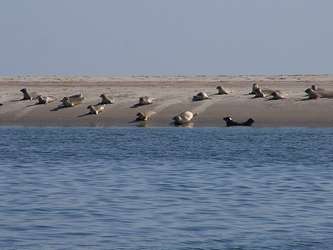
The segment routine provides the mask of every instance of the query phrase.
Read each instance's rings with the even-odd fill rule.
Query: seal
[[[89,114],[93,114],[97,115],[103,111],[104,111],[105,107],[105,105],[101,105],[97,104],[99,105],[90,105],[86,108],[89,110]]]
[[[114,102],[114,98],[111,97],[106,95],[106,93],[105,95],[104,93],[100,95],[101,100],[102,99],[100,103],[98,103],[102,105],[105,104],[113,104]]]
[[[185,111],[174,117],[173,118],[175,125],[183,125],[191,122],[193,118],[197,117],[198,115],[198,113],[193,113],[190,111]]]
[[[154,111],[147,111],[145,112],[141,112],[137,113],[136,117],[137,115],[136,121],[145,121],[150,120],[152,116],[156,114],[156,112]]]
[[[305,93],[308,95],[309,99],[327,98],[333,98],[333,91],[325,90],[324,89],[314,90],[311,88],[309,88],[305,90]]]
[[[218,91],[217,95],[227,95],[228,94],[228,90],[227,92],[222,86],[217,86],[216,88]]]
[[[73,95],[68,97],[64,97],[61,101],[64,107],[71,107],[81,104],[84,99],[84,97],[82,93],[79,94],[75,95]]]
[[[207,93],[205,92],[200,92],[198,93],[194,96],[193,96],[192,100],[195,101],[200,101],[208,99],[210,99]]]
[[[274,91],[271,95],[272,95],[272,98],[269,100],[277,100],[284,99],[287,98],[283,95],[282,94],[282,93],[278,91]]]
[[[254,122],[255,121],[251,118],[250,117],[247,121],[243,122],[239,122],[233,121],[232,117],[228,116],[229,117],[225,117],[222,119],[226,122],[226,126],[228,127],[237,126],[252,126],[252,125]]]
[[[259,87],[260,86],[256,83],[253,83],[252,87],[252,91],[248,94],[251,95],[255,95],[256,91]]]
[[[23,98],[20,100],[33,100],[37,98],[38,94],[35,92],[31,92],[30,94],[26,88],[24,88],[19,91],[23,93]]]
[[[138,105],[148,105],[153,103],[153,98],[152,98],[148,96],[144,96],[139,98],[139,101]]]
[[[38,95],[37,98],[37,103],[35,104],[47,104],[56,100],[56,98],[48,96],[46,96]]]

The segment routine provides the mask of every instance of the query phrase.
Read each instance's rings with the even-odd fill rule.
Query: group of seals
[[[271,97],[271,100],[276,100],[285,99],[285,98],[282,94],[280,90],[265,89],[258,87],[260,86],[256,83],[255,82],[252,86],[252,91],[248,94],[250,95],[254,95],[254,98],[262,98]]]
[[[271,97],[271,100],[276,100],[285,99],[284,95],[282,94],[280,90],[276,90],[260,88],[258,84],[254,83],[252,86],[252,90],[249,94],[254,96],[254,98],[262,98]],[[37,104],[47,104],[56,100],[54,97],[41,95],[35,92],[30,92],[25,88],[21,89],[23,96],[22,100],[37,100]],[[316,85],[312,85],[311,87],[306,89],[305,92],[309,99],[328,98],[333,98],[333,91],[330,91],[320,88]],[[95,105],[90,105],[86,108],[89,110],[89,114],[95,114],[97,115],[105,109],[105,105],[115,103],[114,98],[103,93],[100,96],[101,102]],[[185,111],[173,117],[174,125],[182,125],[190,123],[198,114],[191,111]],[[73,107],[82,103],[85,98],[82,93],[65,97],[61,101],[63,107]],[[244,122],[237,122],[232,119],[233,118],[229,116],[223,118],[227,127],[236,126],[252,126],[255,121],[251,118]],[[150,120],[152,116],[157,113],[154,111],[146,111],[144,112],[140,112],[136,114],[136,121],[146,121]],[[155,98],[148,96],[139,97],[138,103],[134,106],[140,106],[152,104]],[[200,92],[192,97],[192,101],[200,101],[208,99],[211,99],[206,92]],[[217,86],[217,95],[226,95],[230,93],[221,86]],[[0,107],[4,104],[0,103]]]

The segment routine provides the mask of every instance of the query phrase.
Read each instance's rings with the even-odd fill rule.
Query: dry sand
[[[283,75],[279,76],[142,76],[120,77],[62,77],[56,76],[38,77],[34,76],[16,77],[0,77],[0,105],[0,126],[80,126],[106,127],[115,126],[120,127],[139,126],[143,124],[133,122],[138,111],[152,110],[158,112],[146,125],[150,127],[163,127],[172,126],[172,117],[183,111],[189,110],[200,113],[198,117],[194,122],[194,127],[225,127],[222,117],[231,115],[236,121],[243,121],[251,117],[255,120],[255,127],[280,127],[284,126],[293,127],[333,127],[333,99],[302,100],[305,95],[304,90],[314,84],[329,90],[333,90],[333,76],[327,75],[294,75],[288,76]],[[262,98],[254,99],[248,94],[254,81],[263,87],[280,90],[287,95],[287,99],[272,101]],[[58,101],[45,105],[34,105],[36,101],[17,101],[23,97],[19,91],[23,87],[35,92],[56,97]],[[89,111],[85,108],[91,104],[97,104],[100,100],[99,95],[102,93],[110,94],[115,98],[116,104],[107,105],[105,111],[99,115],[84,115]],[[60,103],[62,97],[76,94],[82,92],[86,98],[83,104],[72,108],[65,108],[53,111]],[[212,99],[198,102],[192,102],[191,97],[201,90],[211,94],[215,94],[218,84],[233,92],[228,95],[213,95]],[[139,97],[147,95],[156,98],[154,104],[135,108],[130,108],[137,102]]]

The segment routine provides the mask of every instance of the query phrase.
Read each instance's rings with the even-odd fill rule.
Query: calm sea
[[[78,128],[0,128],[0,249],[22,249],[26,250],[47,249],[203,249],[333,249],[333,129],[274,129],[164,128],[148,129],[140,128],[118,129]]]

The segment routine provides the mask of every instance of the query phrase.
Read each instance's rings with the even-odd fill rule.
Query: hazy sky
[[[269,74],[292,73],[333,73],[333,0],[328,0],[0,0],[0,75],[35,74],[68,74],[73,75],[82,74],[105,75],[157,74]]]

